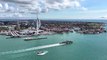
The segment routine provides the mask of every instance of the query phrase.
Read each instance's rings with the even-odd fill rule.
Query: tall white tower
[[[37,16],[36,25],[36,29],[37,33],[35,34],[39,34],[39,29],[41,26],[41,22],[39,18],[38,17],[38,13],[37,11]]]

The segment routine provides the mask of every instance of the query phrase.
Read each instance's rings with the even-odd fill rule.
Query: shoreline
[[[87,22],[73,21],[41,21],[41,28],[40,26],[39,31],[40,29],[39,34],[43,35],[41,34],[45,35],[48,34],[46,35],[51,34],[59,34],[73,32],[75,31],[76,33],[85,34],[98,34],[107,32],[107,30],[104,28],[105,24],[104,22]],[[2,22],[4,21],[0,22],[0,26],[1,24],[0,29],[0,35],[4,35],[11,36],[10,32],[14,32],[15,34],[20,35],[21,33],[21,31],[26,30],[27,30],[26,35],[35,35],[33,34],[37,32],[34,31],[36,31],[35,27],[31,24],[35,22],[33,21],[20,21],[19,24],[21,29],[20,30],[18,29],[19,27],[17,23],[17,21],[12,22],[14,21],[7,22],[9,21],[5,22]],[[29,33],[30,32],[32,33]]]

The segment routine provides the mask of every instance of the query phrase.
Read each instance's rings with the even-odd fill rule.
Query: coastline
[[[90,22],[76,21],[51,21],[45,20],[47,21],[42,20],[41,23],[41,27],[39,29],[39,34],[43,35],[58,34],[66,33],[73,32],[75,31],[76,33],[85,34],[98,34],[102,33],[107,32],[107,31],[104,27],[106,23],[104,22]],[[11,32],[15,33],[16,36],[18,36],[22,34],[21,31],[24,31],[26,36],[31,36],[35,35],[36,31],[34,24],[35,26],[35,21],[31,21],[25,20],[23,21],[18,22],[16,21],[3,21],[5,22],[1,21],[0,23],[1,27],[0,25],[1,30],[0,28],[0,34],[3,35],[11,36]],[[32,25],[33,23],[34,25]]]

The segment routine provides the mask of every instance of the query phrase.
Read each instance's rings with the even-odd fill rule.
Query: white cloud
[[[80,8],[85,11],[88,10],[87,8],[83,7]]]
[[[5,12],[3,13],[9,12],[14,14],[11,16],[17,16],[22,17],[23,15],[21,14],[26,13],[34,14],[38,11],[39,12],[44,12],[42,13],[47,12],[50,10],[61,10],[67,8],[74,8],[79,9],[86,10],[88,9],[82,6],[81,7],[81,2],[84,0],[0,0],[0,12]],[[15,14],[16,13],[18,14]]]
[[[33,10],[31,11],[36,11],[38,8],[39,12],[42,12],[43,10],[49,11],[50,9],[59,10],[65,8],[69,8],[67,7],[72,8],[83,8],[80,3],[82,0],[0,0],[1,2],[5,2],[5,8],[8,9],[9,9],[10,6],[6,3],[9,3],[7,2],[17,4],[18,6],[24,9]],[[1,7],[2,7],[1,3],[0,6]],[[45,12],[46,11],[44,11],[44,12]]]
[[[3,7],[1,3],[0,6],[1,9]]]

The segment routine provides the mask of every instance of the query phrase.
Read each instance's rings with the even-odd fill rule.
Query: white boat
[[[38,50],[37,55],[44,55],[49,52],[47,51],[39,51]]]
[[[34,38],[31,37],[26,37],[28,38],[22,38],[25,40],[29,40]]]

